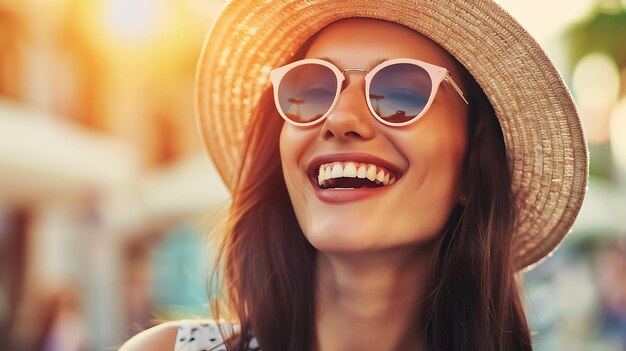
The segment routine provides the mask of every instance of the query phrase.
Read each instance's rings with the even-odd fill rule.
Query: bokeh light
[[[105,10],[101,11],[103,16],[102,20],[107,30],[120,40],[139,41],[146,40],[156,33],[158,22],[159,1],[153,0],[111,0],[101,3]]]
[[[609,114],[617,100],[620,87],[619,71],[615,62],[611,57],[601,53],[593,53],[582,58],[575,68],[572,79],[574,92],[587,134],[590,141],[594,143],[607,143],[609,140]]]
[[[621,99],[619,103],[614,108],[611,114],[610,125],[611,143],[612,151],[616,165],[617,165],[623,179],[626,179],[626,97]]]

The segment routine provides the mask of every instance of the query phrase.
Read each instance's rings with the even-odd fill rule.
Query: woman
[[[139,334],[122,349],[191,350],[211,349],[316,350],[530,350],[532,345],[516,281],[516,272],[530,266],[553,250],[569,229],[581,205],[587,178],[587,151],[575,106],[553,65],[530,36],[496,4],[484,1],[278,1],[245,0],[228,3],[209,34],[199,65],[196,96],[199,124],[208,150],[233,196],[226,232],[220,249],[235,326],[173,321]]]

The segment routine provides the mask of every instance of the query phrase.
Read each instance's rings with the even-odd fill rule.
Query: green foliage
[[[608,12],[597,9],[586,19],[572,26],[566,33],[566,38],[569,47],[571,62],[575,63],[587,54],[594,52],[601,52],[613,57],[621,70],[626,69],[626,10],[622,7],[618,10]]]

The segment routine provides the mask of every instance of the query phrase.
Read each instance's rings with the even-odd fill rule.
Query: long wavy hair
[[[491,104],[470,74],[464,71],[463,78],[470,104],[464,186],[467,201],[453,209],[445,227],[437,240],[437,247],[428,282],[428,297],[423,303],[421,318],[428,350],[532,350],[531,340],[519,292],[515,264],[511,247],[515,215],[514,202],[502,131]],[[283,123],[274,106],[272,89],[267,89],[260,98],[248,130],[241,164],[253,172],[240,171],[233,190],[232,201],[221,238],[217,263],[224,275],[228,311],[240,324],[240,332],[226,342],[228,349],[236,351],[248,350],[250,336],[255,335],[261,349],[268,351],[310,350],[315,341],[315,302],[314,285],[316,250],[307,240],[298,224],[283,177],[278,142]],[[305,45],[289,62],[303,56]],[[213,314],[220,319],[220,309],[215,306]]]

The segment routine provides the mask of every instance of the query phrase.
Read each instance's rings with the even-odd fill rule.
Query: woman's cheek
[[[280,153],[284,180],[294,209],[297,215],[301,213],[306,202],[303,191],[304,187],[308,186],[308,178],[305,172],[305,169],[302,163],[303,158],[309,150],[309,146],[311,143],[311,133],[286,123],[281,131],[279,143]]]
[[[294,151],[297,147],[296,143],[294,138],[290,137],[290,133],[286,124],[281,131],[279,143],[279,147],[281,160],[281,164],[283,172],[284,179],[290,194],[292,191],[292,183],[293,175],[295,171],[294,167],[298,164],[295,161],[295,153]]]

